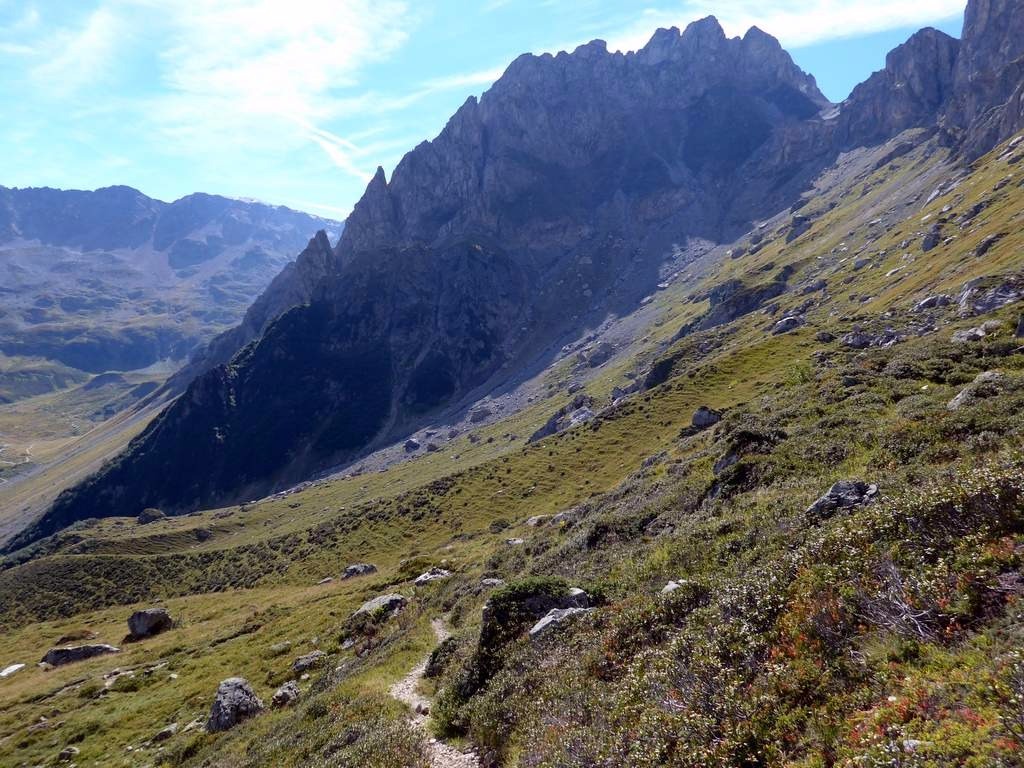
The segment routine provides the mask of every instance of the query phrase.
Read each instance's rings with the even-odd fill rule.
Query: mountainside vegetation
[[[572,270],[546,272],[492,233],[455,233],[454,220],[484,217],[472,202],[443,213],[418,183],[419,163],[462,129],[409,157],[390,183],[375,178],[337,249],[317,243],[250,317],[243,334],[214,343],[208,368],[105,472],[71,493],[0,561],[0,764],[438,768],[670,767],[853,768],[864,766],[1015,768],[1024,765],[1024,145],[1011,105],[1020,83],[980,76],[996,65],[976,36],[1022,28],[1021,4],[985,0],[969,4],[964,41],[920,32],[850,99],[871,107],[825,121],[834,133],[787,204],[709,232],[653,237],[644,280],[603,295],[623,310],[581,314],[557,334],[539,322],[529,294],[542,273],[570,282],[583,248],[571,243]],[[730,173],[701,126],[729,124],[736,97],[712,88],[681,128],[702,147],[689,162]],[[519,60],[501,89],[547,67],[629,68],[627,61],[593,46],[567,57]],[[646,66],[670,68],[681,39],[717,45],[713,27],[702,21],[686,32],[660,32],[645,50]],[[173,620],[157,635],[124,637],[127,618],[145,608],[164,608]],[[807,96],[779,90],[770,98],[792,111],[785,130],[814,131]],[[452,237],[373,251],[378,233],[399,224],[401,239],[420,226]],[[35,666],[52,647],[87,646],[89,659]],[[735,49],[775,51],[768,35],[752,30]],[[452,123],[463,127],[487,116],[487,96]],[[955,84],[971,81],[991,99],[983,109]],[[255,338],[223,365],[214,360],[246,333]],[[889,128],[877,129],[891,89],[898,91]],[[264,312],[295,301],[264,328]],[[324,456],[348,457],[321,474]]]

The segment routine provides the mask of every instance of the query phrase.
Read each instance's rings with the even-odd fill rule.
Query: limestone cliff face
[[[943,125],[953,142],[961,145],[968,157],[977,157],[1024,127],[1024,3],[1019,0],[972,0],[967,5],[961,49],[954,75],[954,94],[944,116]]]

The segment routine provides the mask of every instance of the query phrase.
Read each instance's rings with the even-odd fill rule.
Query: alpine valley
[[[468,99],[436,138],[411,150],[389,176],[380,168],[343,226],[282,209],[198,195],[167,205],[122,187],[88,193],[0,189],[0,395],[12,401],[0,421],[38,420],[40,397],[109,409],[89,439],[60,442],[50,459],[0,485],[0,765],[432,767],[1024,767],[1024,1],[969,0],[960,40],[930,28],[914,34],[840,104],[831,103],[767,31],[729,38],[714,17],[655,33],[643,49],[621,54],[597,40],[566,54],[518,57],[482,97]],[[84,396],[112,385],[117,397]]]

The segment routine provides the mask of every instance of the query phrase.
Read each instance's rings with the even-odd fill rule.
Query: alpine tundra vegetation
[[[470,98],[435,139],[416,146],[388,176],[379,169],[334,241],[323,231],[268,286],[237,325],[206,342],[151,400],[125,407],[134,420],[105,434],[104,453],[23,477],[0,498],[0,517],[12,521],[0,567],[0,765],[388,768],[857,768],[1024,767],[1024,1],[969,0],[960,40],[929,27],[913,35],[841,104],[832,104],[771,35],[757,28],[731,39],[713,17],[657,33],[635,53],[612,52],[600,40],[563,54],[519,57],[481,98]],[[44,477],[53,493],[25,492]]]

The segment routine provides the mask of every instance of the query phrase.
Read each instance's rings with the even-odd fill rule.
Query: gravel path
[[[430,737],[428,727],[430,700],[420,694],[417,690],[418,683],[424,676],[428,659],[425,659],[390,688],[390,695],[408,706],[412,712],[411,721],[416,728],[428,735],[429,741],[430,764],[432,768],[479,768],[481,762],[474,752],[465,753],[450,745]],[[432,622],[433,629],[439,643],[451,636],[443,621],[435,618]]]

